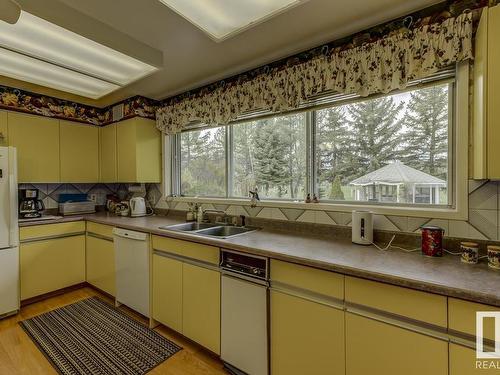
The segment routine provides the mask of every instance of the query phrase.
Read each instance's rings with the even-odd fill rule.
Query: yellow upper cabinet
[[[472,177],[478,179],[500,179],[500,155],[496,148],[500,141],[500,106],[496,103],[500,94],[500,51],[498,47],[500,43],[500,6],[489,8],[484,8],[476,36],[475,48],[474,77],[474,111],[473,144],[473,166]]]
[[[0,111],[0,146],[6,146],[9,144],[8,141],[8,135],[7,116],[7,112],[3,111]]]
[[[18,179],[20,183],[27,182],[60,182],[59,135],[59,120],[45,117],[24,114],[12,112],[8,112],[8,122],[9,144],[17,148],[18,160]]]
[[[116,123],[99,128],[100,136],[100,181],[103,182],[110,183],[117,182],[117,128]]]
[[[60,155],[61,177],[61,182],[74,182],[87,183],[97,182],[99,178],[99,129],[94,126],[66,121],[60,121]]]
[[[161,138],[160,133],[156,128],[155,121],[138,117],[116,123],[117,129],[117,160],[118,182],[161,182]]]

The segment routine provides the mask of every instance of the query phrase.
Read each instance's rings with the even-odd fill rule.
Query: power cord
[[[393,235],[391,239],[388,244],[384,247],[380,247],[380,246],[373,242],[370,243],[375,246],[378,250],[382,251],[386,251],[390,249],[391,248],[400,250],[408,253],[413,252],[420,250],[420,248],[408,249],[393,245],[392,244],[396,236],[397,235]]]

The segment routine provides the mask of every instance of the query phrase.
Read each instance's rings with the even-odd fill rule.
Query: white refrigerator
[[[0,147],[0,318],[19,311],[19,248],[18,219],[17,172],[16,149],[12,147]]]

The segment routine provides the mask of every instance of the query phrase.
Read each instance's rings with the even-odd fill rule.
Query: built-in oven
[[[269,295],[268,273],[269,263],[267,258],[237,252],[229,250],[223,250],[221,259],[222,279],[221,302],[221,357],[228,371],[234,374],[269,375],[269,334],[268,323],[269,311],[268,307]]]

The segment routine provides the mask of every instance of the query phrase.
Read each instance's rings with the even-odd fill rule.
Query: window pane
[[[303,199],[305,191],[306,179],[306,117],[304,113],[257,120],[233,126],[233,137],[234,141],[233,152],[233,195],[237,197],[247,197],[249,190],[257,189],[261,198],[274,198]]]
[[[383,202],[392,203],[448,204],[448,128],[450,116],[449,97],[450,86],[446,84],[411,91],[326,109],[316,112],[316,175],[320,198],[332,200]]]
[[[180,173],[181,183],[181,194],[191,196],[211,196],[222,197],[226,195],[225,188],[225,127],[215,128],[191,131],[181,133],[181,169]]]

